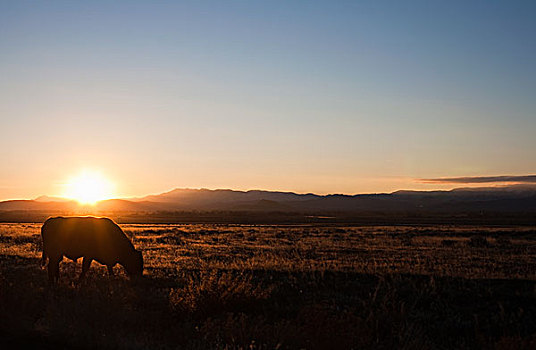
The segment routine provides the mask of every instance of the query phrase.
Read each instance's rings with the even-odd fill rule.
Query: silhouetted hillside
[[[86,208],[102,211],[176,211],[199,210],[244,211],[314,212],[335,212],[412,213],[416,212],[431,213],[466,212],[470,213],[486,211],[505,212],[536,213],[536,186],[509,186],[493,188],[464,188],[447,191],[398,191],[388,194],[329,195],[299,194],[288,192],[262,191],[258,190],[248,191],[193,189],[177,189],[157,195],[152,195],[141,198],[104,200],[99,202],[94,206],[83,206],[74,201],[55,198],[46,201],[47,197],[43,196],[35,200],[15,200],[0,202],[0,210],[49,210],[68,211]]]
[[[175,189],[171,191],[157,195],[152,195],[137,199],[130,199],[133,201],[144,201],[164,203],[169,203],[182,208],[218,208],[225,207],[230,204],[231,206],[235,204],[254,203],[263,200],[275,202],[291,202],[304,201],[322,197],[314,194],[298,194],[291,192],[281,192],[256,190],[246,191],[238,191],[226,189],[209,190],[207,189]]]

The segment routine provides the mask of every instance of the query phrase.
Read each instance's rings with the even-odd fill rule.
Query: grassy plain
[[[0,345],[37,345],[41,347],[105,348],[268,349],[372,348],[377,349],[487,348],[508,349],[536,348],[536,228],[436,225],[428,226],[258,225],[203,224],[181,225],[127,224],[121,225],[136,247],[142,250],[145,262],[144,281],[131,283],[120,266],[116,267],[116,277],[109,278],[105,267],[94,262],[84,283],[75,283],[82,266],[66,259],[62,262],[60,284],[54,288],[48,286],[45,272],[39,268],[41,252],[40,224],[0,224]]]

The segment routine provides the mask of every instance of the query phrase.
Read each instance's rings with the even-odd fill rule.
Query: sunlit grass
[[[61,265],[62,276],[59,285],[51,290],[46,284],[46,272],[39,269],[40,250],[40,224],[0,224],[0,311],[5,317],[0,322],[0,330],[16,334],[34,334],[39,344],[53,341],[67,346],[101,348],[249,348],[254,349],[277,348],[493,348],[507,345],[511,348],[530,348],[534,343],[536,312],[534,296],[536,263],[536,231],[532,227],[490,228],[464,226],[396,227],[364,226],[358,227],[189,225],[121,225],[136,247],[142,250],[145,262],[145,282],[130,283],[122,268],[116,267],[116,277],[108,278],[105,266],[94,262],[84,284],[75,283],[82,266],[65,259]]]

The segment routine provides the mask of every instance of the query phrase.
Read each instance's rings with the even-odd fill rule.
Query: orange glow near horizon
[[[73,199],[82,204],[94,205],[98,201],[112,198],[114,195],[113,190],[114,186],[111,182],[99,173],[94,171],[83,171],[78,175],[70,179],[65,185],[65,189],[63,195],[66,198]]]

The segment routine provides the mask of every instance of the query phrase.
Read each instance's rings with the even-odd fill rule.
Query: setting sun
[[[77,176],[72,178],[66,183],[64,195],[67,198],[73,199],[83,204],[94,204],[98,201],[111,198],[113,195],[113,184],[98,172],[85,171]]]

